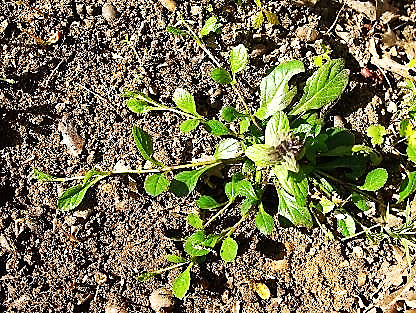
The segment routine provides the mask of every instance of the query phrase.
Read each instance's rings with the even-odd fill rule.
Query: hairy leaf
[[[170,191],[177,196],[181,197],[186,196],[194,190],[198,181],[199,177],[216,164],[212,165],[208,165],[196,170],[187,171],[181,172],[176,175],[175,176],[170,185]]]
[[[166,260],[167,261],[169,262],[178,264],[187,262],[188,261],[184,258],[176,255],[169,254],[171,255],[166,255],[164,256]]]
[[[147,132],[142,129],[138,127],[134,126],[132,129],[133,136],[137,147],[139,150],[141,154],[144,159],[150,161],[154,162],[153,155],[153,142],[151,137]]]
[[[252,27],[255,29],[257,29],[261,27],[263,23],[264,19],[264,15],[263,15],[262,11],[260,11],[256,13],[256,14],[253,18],[252,23]]]
[[[311,228],[313,225],[313,221],[308,208],[307,207],[306,203],[302,203],[298,201],[293,195],[284,190],[285,189],[279,188],[281,189],[277,189],[279,200],[278,213],[283,216],[293,223],[293,225],[297,226],[301,226]]]
[[[230,62],[231,70],[234,77],[236,73],[243,71],[246,67],[248,63],[248,53],[246,47],[242,44],[240,44],[232,49],[230,53],[229,62]]]
[[[344,61],[340,58],[335,60],[330,60],[321,67],[307,80],[302,99],[300,101],[293,109],[290,113],[290,115],[296,115],[301,114],[309,110],[318,109],[338,99],[348,84],[349,74],[349,70],[344,69]]]
[[[370,207],[366,198],[360,194],[358,193],[353,192],[351,195],[351,199],[354,204],[362,211],[366,211],[370,209]]]
[[[177,88],[174,93],[173,96],[173,100],[179,109],[187,113],[189,113],[197,117],[199,117],[199,115],[196,111],[196,107],[194,98],[192,94],[186,90],[182,88]]]
[[[232,262],[235,260],[237,253],[238,249],[238,245],[236,241],[230,237],[226,237],[222,243],[220,251],[220,255],[222,259],[226,262]]]
[[[248,180],[244,179],[244,180],[239,181],[239,194],[249,199],[258,200],[257,194],[256,193],[252,185]]]
[[[216,201],[216,200],[209,196],[203,195],[205,196],[201,196],[196,202],[197,206],[201,209],[213,209],[217,208],[221,206],[221,204]]]
[[[282,63],[278,66],[268,75],[262,79],[260,87],[261,97],[261,102],[260,107],[254,115],[260,119],[263,120],[275,114],[276,112],[284,110],[291,102],[297,91],[296,88],[289,89],[288,82],[293,76],[304,71],[304,66],[302,62],[295,60]]]
[[[242,216],[246,216],[248,214],[252,207],[258,203],[258,200],[250,198],[246,198],[242,203],[240,209],[241,214]]]
[[[378,125],[372,125],[368,127],[367,131],[367,135],[371,138],[371,142],[374,146],[377,145],[381,145],[384,141],[384,140],[383,136],[387,134],[387,132],[384,126]]]
[[[212,32],[216,32],[220,29],[221,25],[221,24],[218,23],[218,18],[215,16],[211,16],[210,18],[206,20],[200,32],[199,36],[202,37],[207,35],[211,33]]]
[[[202,229],[203,227],[203,222],[199,214],[197,213],[189,213],[187,217],[187,221],[189,225],[197,229]]]
[[[173,294],[178,298],[181,299],[185,296],[190,286],[190,272],[193,265],[192,262],[186,269],[186,270],[179,275],[173,282],[172,287]]]
[[[57,177],[51,175],[45,172],[43,172],[35,168],[33,168],[33,178],[37,179],[39,181],[49,181],[57,179]]]
[[[400,190],[398,203],[402,202],[404,200],[416,191],[416,172],[409,172],[407,175],[406,179],[405,179],[400,187]]]
[[[259,210],[256,216],[255,221],[256,226],[259,231],[265,235],[269,235],[272,233],[274,226],[274,221],[272,216],[265,212],[265,211],[263,206],[261,202],[259,205]]]
[[[228,71],[222,68],[215,68],[211,73],[211,78],[216,82],[222,85],[230,84],[232,82],[232,78]]]
[[[150,111],[154,109],[154,107],[147,104],[146,102],[136,98],[132,98],[126,101],[126,103],[127,107],[133,112],[138,114],[142,114]]]
[[[231,135],[232,133],[223,123],[217,120],[207,120],[204,125],[207,131],[211,134],[215,136],[220,136]]]
[[[237,179],[236,176],[233,176],[232,181],[227,183],[225,186],[225,192],[230,202],[233,202],[238,195],[239,195],[240,189],[240,180]]]
[[[383,168],[377,168],[368,173],[365,179],[364,185],[360,187],[358,187],[362,190],[371,191],[375,191],[380,189],[384,186],[387,181],[388,177],[388,175],[387,171]]]
[[[280,162],[282,159],[280,154],[276,150],[276,148],[269,145],[263,144],[255,144],[245,149],[245,155],[256,164],[257,167],[265,167]]]
[[[265,132],[265,144],[271,146],[275,147],[279,145],[281,139],[286,137],[290,130],[289,121],[285,113],[279,111],[274,114],[267,124]]]
[[[234,158],[239,154],[241,146],[238,140],[233,138],[226,138],[228,139],[224,139],[217,144],[216,150],[214,154],[214,159],[217,160],[230,159]]]
[[[168,33],[172,33],[173,35],[180,36],[185,36],[189,34],[187,32],[180,29],[172,26],[168,26],[166,30]]]
[[[356,227],[354,219],[349,215],[339,214],[340,215],[336,215],[337,221],[337,225],[339,230],[342,234],[345,237],[349,237],[354,235],[355,233]]]
[[[145,190],[149,195],[154,196],[154,197],[159,195],[168,190],[169,188],[170,181],[166,178],[165,174],[160,173],[157,174],[153,174],[146,177],[145,182],[144,184]]]

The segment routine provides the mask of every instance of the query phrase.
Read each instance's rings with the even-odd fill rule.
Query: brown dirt
[[[144,164],[133,142],[130,131],[132,125],[140,125],[153,136],[158,157],[167,164],[178,164],[212,153],[216,141],[201,130],[189,135],[180,134],[178,125],[183,119],[170,113],[137,116],[126,108],[120,95],[123,88],[143,90],[161,102],[170,103],[174,88],[185,87],[196,96],[199,113],[214,117],[223,105],[234,105],[236,101],[230,88],[217,86],[208,76],[213,64],[194,43],[183,38],[174,37],[164,31],[175,17],[156,1],[112,1],[118,13],[115,19],[109,22],[100,14],[104,1],[49,0],[17,2],[1,0],[0,22],[8,20],[8,27],[0,34],[1,52],[0,75],[17,81],[16,85],[0,81],[0,233],[1,237],[0,270],[0,312],[103,312],[107,302],[123,306],[127,312],[152,312],[148,299],[152,291],[170,284],[177,272],[161,275],[149,283],[140,283],[135,278],[140,272],[165,266],[164,255],[168,253],[182,253],[180,245],[168,236],[188,236],[192,231],[185,221],[186,214],[195,208],[194,198],[208,188],[203,182],[189,199],[181,199],[168,195],[152,198],[143,191],[144,177],[115,177],[102,182],[88,197],[80,210],[92,210],[87,218],[57,211],[56,200],[63,185],[35,182],[31,177],[32,168],[37,167],[58,176],[76,175],[90,168],[111,169],[121,161],[133,169]],[[373,246],[361,238],[350,242],[327,241],[319,229],[310,230],[278,227],[270,238],[260,235],[252,222],[246,222],[236,234],[240,247],[236,262],[225,264],[213,255],[192,274],[192,287],[184,301],[177,301],[173,312],[360,312],[369,307],[379,295],[379,286],[394,261],[389,244]],[[320,41],[304,42],[296,36],[296,29],[308,24],[315,28],[333,49],[333,57],[343,57],[352,72],[350,85],[338,104],[330,110],[330,115],[343,115],[354,130],[364,132],[368,124],[388,122],[389,115],[384,115],[386,83],[376,86],[360,76],[360,56],[366,57],[365,37],[355,42],[355,53],[333,33],[324,35],[341,7],[341,3],[322,0],[314,7],[298,6],[288,1],[268,1],[267,8],[278,13],[281,25],[267,25],[257,32],[248,26],[255,7],[252,3],[239,7],[232,1],[212,2],[216,13],[225,19],[222,34],[211,38],[218,46],[213,53],[224,61],[224,52],[241,42],[251,51],[261,43],[265,48],[262,55],[253,56],[246,71],[242,74],[241,87],[250,106],[257,107],[258,83],[266,71],[283,60],[295,58],[303,61],[312,70],[312,57],[320,53]],[[72,156],[63,144],[58,125],[64,116],[74,124],[85,145],[79,157]],[[208,15],[204,5],[196,1],[178,1],[178,8],[199,28]],[[346,6],[337,23],[348,29],[353,23],[371,23]],[[271,289],[271,298],[263,301],[249,287],[248,281],[263,282]],[[36,43],[34,37],[46,40],[58,30],[63,35],[57,44],[45,46]],[[126,34],[132,39],[139,58],[123,41]],[[394,4],[403,11],[415,9],[404,2]],[[97,281],[97,273],[108,278],[101,285]],[[389,73],[389,78],[395,87],[399,78]],[[236,211],[225,218],[235,221]],[[398,99],[397,87],[391,98]]]

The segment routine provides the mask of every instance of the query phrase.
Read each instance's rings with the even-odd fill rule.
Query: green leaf
[[[246,198],[242,203],[240,209],[240,211],[242,216],[246,216],[248,214],[252,207],[258,203],[258,200],[253,199],[249,198]]]
[[[136,279],[141,282],[147,281],[154,277],[154,276],[158,274],[154,272],[145,272],[141,274],[136,278]]]
[[[232,78],[228,71],[222,68],[215,68],[211,73],[211,78],[216,82],[222,85],[230,84],[232,82]]]
[[[219,207],[223,204],[218,203],[216,200],[209,196],[203,195],[205,196],[201,196],[196,202],[197,206],[201,209],[214,209]]]
[[[37,179],[39,181],[49,181],[53,180],[58,179],[58,178],[49,174],[45,172],[43,172],[35,168],[33,168],[33,178]]]
[[[218,24],[218,18],[215,16],[211,16],[210,18],[205,21],[204,25],[200,31],[199,35],[202,39],[202,37],[207,35],[212,32],[217,32],[217,31],[221,26],[221,24]]]
[[[181,299],[184,297],[188,290],[190,286],[190,272],[193,265],[192,262],[186,269],[186,270],[179,275],[173,282],[172,287],[173,294],[178,298]]]
[[[296,198],[296,200],[301,207],[306,207],[307,197],[309,190],[308,181],[304,173],[301,172],[297,173],[288,170],[286,166],[282,165],[276,165],[273,169],[274,173],[276,176],[281,187],[287,192],[291,195]],[[275,187],[279,190],[279,185]]]
[[[172,33],[173,35],[180,36],[185,36],[189,34],[187,32],[172,26],[168,26],[166,30],[168,33]]]
[[[233,202],[239,194],[240,190],[240,180],[238,180],[236,176],[233,176],[232,181],[227,183],[225,186],[225,192],[230,202]]]
[[[282,138],[286,138],[290,130],[289,121],[285,113],[280,111],[274,114],[267,124],[265,132],[265,144],[271,146],[275,147],[279,145]]]
[[[272,233],[274,226],[274,222],[273,217],[264,211],[264,208],[262,203],[260,201],[259,206],[259,210],[257,214],[255,219],[255,223],[257,228],[261,233],[265,235],[269,235]]]
[[[244,179],[245,180],[241,180],[238,184],[239,184],[238,190],[239,188],[239,195],[243,196],[249,199],[255,200],[259,200],[258,199],[257,195],[252,185],[248,180]]]
[[[236,157],[239,154],[241,146],[238,140],[233,138],[226,138],[228,139],[224,139],[217,144],[216,150],[214,154],[214,159],[217,160],[231,159]]]
[[[127,107],[133,112],[138,114],[142,114],[150,111],[154,109],[154,107],[152,106],[150,106],[143,101],[135,98],[133,98],[126,101],[126,103]]]
[[[189,213],[187,217],[187,223],[191,226],[197,229],[202,229],[203,227],[203,222],[199,214],[197,213]]]
[[[345,237],[349,237],[354,235],[355,233],[356,227],[354,219],[349,215],[340,214],[336,216],[337,220],[337,225],[339,230],[342,234]]]
[[[241,120],[239,124],[240,128],[240,134],[243,134],[244,133],[249,129],[250,125],[250,117],[246,116],[248,117],[245,117]]]
[[[408,157],[411,161],[416,163],[416,146],[414,146],[410,145],[410,142],[406,150],[406,152]]]
[[[374,146],[377,145],[381,145],[384,141],[384,140],[383,136],[387,134],[387,132],[384,126],[378,125],[372,125],[368,127],[367,131],[367,135],[371,138],[371,142]]]
[[[290,115],[299,115],[309,110],[318,109],[338,99],[348,84],[349,74],[349,70],[344,69],[344,61],[340,58],[335,60],[330,60],[321,67],[307,80],[303,96],[298,104],[294,107],[290,113]]]
[[[173,263],[174,263],[178,264],[187,262],[188,261],[184,258],[176,255],[169,254],[171,255],[166,255],[164,256],[166,261]]]
[[[174,93],[173,96],[173,100],[178,108],[184,112],[189,113],[197,117],[199,117],[199,115],[196,111],[196,107],[194,98],[192,94],[186,90],[182,88],[177,88]]]
[[[153,157],[153,142],[151,136],[141,128],[134,126],[132,129],[132,131],[135,143],[141,154],[144,159],[153,162],[155,161]]]
[[[291,102],[297,91],[296,87],[289,89],[288,82],[293,76],[304,71],[304,66],[301,61],[293,60],[282,63],[273,70],[272,72],[262,79],[260,87],[261,97],[261,102],[260,107],[255,114],[255,116],[262,120],[266,119],[276,113],[276,112],[284,110]]]
[[[205,240],[206,240],[204,231],[201,230],[196,232],[189,237],[187,239],[184,244],[184,248],[185,252],[192,256],[202,256],[206,255],[211,252],[210,251],[209,249],[205,249],[205,247],[203,244]]]
[[[261,27],[263,23],[264,19],[264,17],[262,11],[259,11],[253,18],[252,23],[252,27],[255,29],[257,29]]]
[[[150,195],[155,197],[161,194],[169,189],[169,186],[170,182],[163,173],[153,174],[146,177],[144,184],[145,191]]]
[[[226,262],[232,262],[235,260],[237,253],[238,249],[238,245],[236,241],[230,237],[226,237],[222,243],[220,251],[220,255],[222,259]]]
[[[319,203],[322,207],[322,213],[325,214],[329,213],[330,212],[335,208],[335,204],[332,201],[325,197],[322,197]]]
[[[187,133],[192,131],[197,128],[201,121],[198,119],[188,119],[190,120],[186,120],[180,124],[180,129],[183,133]]]
[[[221,122],[217,120],[209,120],[205,122],[204,125],[207,131],[211,134],[215,136],[219,136],[232,135],[232,132]]]
[[[359,189],[369,191],[376,191],[380,189],[384,186],[387,181],[388,177],[388,171],[383,168],[377,168],[368,173],[365,179],[364,185],[360,187],[359,188]]]
[[[280,24],[279,21],[278,17],[275,13],[267,11],[264,11],[265,14],[267,19],[270,24],[276,25]]]
[[[269,145],[263,144],[255,144],[245,149],[245,155],[256,164],[257,167],[264,167],[281,162],[282,158],[281,154],[276,150],[276,148]]]
[[[232,49],[230,53],[229,62],[230,62],[231,70],[234,77],[236,73],[243,71],[246,67],[248,63],[248,54],[247,50],[243,44],[240,44]]]
[[[207,170],[216,165],[215,163],[211,165],[205,166],[199,169],[188,171],[181,172],[176,175],[175,176],[170,185],[170,191],[176,195],[176,196],[181,197],[189,195],[195,188],[198,180],[200,176],[206,172]]]
[[[80,205],[86,194],[89,188],[94,185],[99,181],[107,176],[108,174],[95,176],[81,184],[74,186],[66,190],[58,199],[58,209],[62,211],[68,211],[74,209]]]
[[[221,110],[221,117],[227,122],[232,122],[239,118],[244,117],[245,115],[237,111],[235,108],[231,107],[223,107]]]
[[[261,0],[255,0],[255,2],[258,8],[261,9],[262,9],[262,7]]]
[[[362,211],[366,211],[370,209],[370,207],[366,198],[360,194],[358,193],[353,192],[351,195],[351,199],[354,204]]]
[[[279,188],[281,189],[277,189],[279,200],[278,211],[280,215],[286,218],[296,226],[300,226],[310,228],[313,226],[313,221],[309,211],[305,203],[299,201],[291,194],[284,190],[285,189]]]
[[[416,191],[416,172],[409,172],[406,178],[401,185],[400,188],[399,198],[398,203],[402,202],[404,200]]]

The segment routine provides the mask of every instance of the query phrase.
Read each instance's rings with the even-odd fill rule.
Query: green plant
[[[279,24],[279,20],[276,14],[265,9],[262,4],[261,0],[254,0],[254,1],[256,5],[259,10],[254,16],[252,22],[252,27],[256,29],[261,28],[263,24],[264,20],[264,14],[266,17],[267,21],[271,24],[275,25]]]
[[[367,210],[369,201],[380,202],[370,194],[383,187],[388,178],[386,169],[376,168],[367,174],[361,186],[357,185],[368,166],[377,165],[381,159],[372,148],[355,144],[355,137],[350,131],[340,128],[325,127],[325,122],[319,115],[319,110],[337,100],[347,86],[349,73],[341,59],[329,60],[310,76],[305,85],[302,97],[296,102],[297,87],[289,83],[298,74],[304,72],[303,62],[295,60],[287,61],[277,66],[261,81],[259,105],[254,114],[238,90],[237,75],[245,70],[248,60],[247,49],[241,44],[231,50],[229,60],[230,72],[210,53],[200,38],[183,19],[178,25],[185,27],[185,31],[175,27],[167,30],[177,35],[190,35],[208,55],[216,66],[211,75],[216,82],[232,86],[244,108],[224,107],[220,113],[221,119],[209,119],[199,114],[193,94],[179,87],[174,93],[172,99],[175,107],[163,104],[139,92],[125,91],[126,105],[133,113],[144,114],[153,111],[168,111],[182,116],[186,119],[179,126],[182,132],[190,132],[201,126],[212,135],[222,137],[211,160],[171,166],[164,164],[154,156],[153,141],[149,134],[139,127],[133,127],[132,134],[142,158],[152,164],[152,168],[117,171],[104,171],[90,170],[83,176],[63,178],[58,178],[35,169],[34,176],[41,181],[67,182],[77,180],[82,182],[65,191],[58,199],[58,208],[63,211],[69,211],[79,206],[91,187],[107,177],[122,174],[147,174],[144,185],[146,192],[153,197],[168,191],[180,197],[187,196],[196,188],[199,178],[211,170],[233,167],[233,175],[226,178],[223,185],[224,197],[216,199],[208,195],[201,195],[196,203],[198,209],[188,215],[186,222],[196,230],[184,240],[185,257],[177,255],[167,255],[166,260],[174,264],[165,268],[143,273],[137,279],[143,281],[169,270],[181,267],[186,269],[172,283],[173,294],[182,299],[190,287],[192,267],[205,261],[207,255],[219,249],[220,257],[226,262],[232,262],[238,254],[238,244],[232,235],[246,219],[253,218],[256,226],[263,235],[270,235],[275,227],[275,221],[264,201],[267,197],[266,188],[270,183],[275,186],[278,198],[278,213],[281,223],[311,228],[316,222],[330,239],[337,235],[348,237],[355,236],[356,224],[364,228],[354,211],[345,207],[347,202],[353,203],[360,210]],[[215,226],[216,220],[232,207],[239,207],[241,218],[234,224],[222,229]],[[332,231],[322,220],[331,215],[336,218],[338,232]],[[311,189],[318,191],[318,196],[311,197]],[[237,133],[232,126],[238,123],[240,129]]]

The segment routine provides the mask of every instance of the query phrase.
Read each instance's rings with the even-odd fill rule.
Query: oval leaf
[[[204,125],[207,131],[211,134],[215,136],[220,136],[231,135],[232,133],[223,123],[217,120],[207,120]]]
[[[190,264],[184,272],[183,272],[173,281],[172,288],[173,293],[177,298],[181,299],[184,297],[188,290],[190,286],[190,272],[193,265],[194,264]]]
[[[290,130],[289,122],[288,118],[284,112],[278,111],[272,117],[268,122],[266,127],[265,134],[265,144],[270,146],[274,146],[274,147],[278,146],[281,141],[281,139],[286,137]]]
[[[234,77],[236,73],[237,73],[245,69],[247,64],[248,64],[248,53],[246,47],[242,44],[240,44],[232,49],[230,53],[229,62],[230,62],[231,70]]]
[[[370,209],[370,207],[366,198],[360,194],[358,193],[353,192],[351,196],[351,199],[354,204],[362,211],[366,211]]]
[[[153,154],[153,142],[151,136],[141,128],[134,126],[132,129],[132,131],[135,143],[141,154],[144,159],[153,162],[154,160],[152,156]]]
[[[217,160],[231,159],[236,157],[239,154],[240,150],[240,144],[238,140],[233,138],[228,138],[219,142],[216,148],[216,150],[214,154],[214,159]]]
[[[204,231],[201,230],[196,232],[189,237],[187,239],[184,244],[184,248],[185,252],[192,256],[202,256],[206,255],[211,252],[210,251],[210,250],[204,248],[205,235]]]
[[[261,97],[261,103],[260,107],[254,115],[260,119],[263,120],[286,108],[291,102],[296,93],[296,88],[289,89],[288,82],[293,76],[304,71],[304,66],[301,61],[293,60],[282,63],[278,66],[268,75],[262,79],[260,87]]]
[[[226,262],[232,262],[235,260],[237,253],[238,249],[238,245],[236,241],[230,237],[226,237],[222,243],[220,251],[220,255],[222,259]]]
[[[348,84],[349,76],[349,70],[344,69],[344,62],[341,58],[334,60],[330,60],[317,70],[307,81],[304,89],[304,93],[300,101],[293,109],[290,113],[290,115],[297,115],[313,109],[319,109],[337,99],[338,99]]]
[[[202,229],[203,227],[203,222],[201,218],[198,213],[190,213],[187,217],[187,221],[189,225],[197,229]]]
[[[205,21],[204,25],[200,31],[200,37],[202,37],[207,35],[212,32],[216,32],[221,26],[222,25],[218,24],[217,25],[218,19],[216,16],[211,16],[210,18]]]
[[[282,160],[281,154],[277,152],[275,148],[269,145],[263,144],[255,144],[245,149],[245,155],[256,164],[257,167],[263,167],[278,163]]]
[[[336,216],[337,220],[337,225],[338,229],[342,234],[345,237],[349,237],[354,235],[355,233],[356,227],[354,219],[349,215],[340,214]]]
[[[138,114],[142,114],[152,110],[155,107],[151,106],[150,106],[140,99],[132,98],[126,101],[126,103],[127,107],[133,112]]]
[[[265,235],[270,235],[273,231],[274,225],[274,221],[272,216],[265,212],[262,203],[260,203],[259,206],[259,210],[256,216],[255,221],[256,226],[259,231]]]
[[[365,179],[364,185],[360,187],[358,187],[362,190],[371,191],[375,191],[380,189],[384,186],[387,181],[388,177],[388,171],[383,168],[377,168],[368,173]]]
[[[216,165],[217,164],[213,164],[201,168],[196,170],[188,171],[181,172],[176,175],[175,176],[170,185],[170,191],[177,196],[181,197],[186,196],[194,190],[196,186],[198,180],[200,176],[206,172],[207,170]]]
[[[217,208],[221,206],[221,204],[216,201],[216,200],[209,196],[203,195],[205,196],[201,196],[196,202],[197,206],[201,209],[213,209]]]
[[[145,190],[149,195],[153,196],[157,196],[168,190],[170,182],[166,177],[164,174],[153,174],[146,177],[144,185],[145,189]]]
[[[39,181],[51,181],[57,179],[57,177],[55,177],[45,172],[43,172],[35,168],[33,168],[33,178],[37,179]]]
[[[223,107],[221,110],[221,117],[227,122],[232,122],[241,117],[244,117],[245,115],[237,111],[235,108],[231,107]]]
[[[215,68],[211,73],[211,78],[216,82],[222,85],[230,84],[232,82],[232,78],[228,71],[222,68]]]
[[[178,264],[187,262],[188,261],[184,258],[176,255],[165,255],[165,260],[169,262]]]
[[[178,108],[183,111],[187,113],[189,113],[197,117],[199,117],[199,115],[196,111],[196,107],[193,95],[189,92],[186,90],[182,88],[177,88],[174,93],[173,96],[173,100]]]
[[[400,187],[400,190],[398,203],[402,202],[404,200],[409,196],[416,191],[416,172],[409,172],[406,179],[404,181]]]
[[[192,131],[197,128],[200,123],[200,120],[198,119],[192,119],[184,121],[180,125],[180,129],[183,133],[187,133]]]
[[[301,204],[297,201],[295,197],[282,189],[277,189],[279,201],[278,211],[280,215],[288,219],[293,225],[297,226],[301,226],[311,228],[313,225],[313,221],[309,211],[306,204]]]

